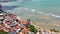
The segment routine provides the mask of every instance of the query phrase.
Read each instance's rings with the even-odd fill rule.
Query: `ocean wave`
[[[51,13],[50,15],[57,18],[60,18],[60,16],[58,15],[53,14]]]
[[[28,8],[24,8],[26,10],[30,10]]]
[[[53,14],[50,12],[51,13],[46,13],[39,11],[41,12],[36,12],[43,15],[50,16],[57,18],[60,18],[60,16],[58,15]]]
[[[60,16],[57,15],[54,17],[59,18],[60,18]]]
[[[37,12],[36,11],[35,9],[25,8],[23,9],[26,10],[33,12]]]
[[[40,11],[38,11],[35,9],[30,8],[32,9],[28,8],[26,8],[16,7],[16,9],[13,9],[17,11],[18,9],[18,11],[23,10],[31,11],[31,12],[40,14],[45,15],[49,15],[53,17],[60,18],[60,16],[58,15],[52,14],[51,12],[47,13]],[[14,7],[16,6],[11,6]]]
[[[29,9],[33,12],[36,12],[36,10],[34,9]]]
[[[37,13],[41,14],[45,14],[42,12],[37,12]]]
[[[58,15],[53,14],[51,13],[46,14],[56,18],[60,18],[60,16]]]
[[[58,15],[52,14],[51,12],[47,13],[41,12],[43,11],[38,11],[34,9],[26,8],[23,9],[26,10],[36,13],[44,15],[51,16],[56,18],[60,18],[60,16]],[[22,9],[24,8],[19,8]]]

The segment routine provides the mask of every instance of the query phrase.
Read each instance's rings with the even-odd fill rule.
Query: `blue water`
[[[17,2],[17,1],[13,1],[13,2],[7,2],[5,4],[3,3],[4,6],[6,4],[7,5],[8,4],[8,7],[5,7],[7,10],[8,8],[11,9],[12,12],[12,9],[14,10],[15,8],[17,9],[18,8],[20,7],[21,8],[21,7],[24,7],[24,8],[35,9],[40,11],[44,13],[46,13],[52,15],[52,16],[58,16],[60,18],[60,0],[32,0],[32,1],[29,0],[29,1],[22,1],[21,3],[20,1]],[[9,5],[18,5],[19,7],[11,7],[11,6],[9,6]],[[35,11],[38,12],[38,11]],[[11,8],[13,8],[11,9]],[[10,8],[9,7],[10,7]],[[15,12],[15,11],[14,11]]]
[[[40,7],[38,8],[43,7],[60,7],[60,0],[40,0],[42,1],[38,1],[26,2],[21,2],[24,3],[25,6],[30,7],[35,7],[33,8],[37,7],[36,8]]]
[[[31,8],[38,9],[41,11],[45,12],[49,13],[47,12],[52,12],[54,14],[60,15],[60,0],[32,0],[34,1],[26,2],[21,2],[23,5],[23,7]]]
[[[15,2],[12,0],[14,2],[10,2],[10,4],[14,4],[12,3],[16,4],[20,4],[18,5],[23,4],[24,7],[36,8],[40,8],[51,7],[51,8],[55,7],[53,8],[60,7],[60,0],[38,0],[28,1],[16,2]],[[7,4],[7,3],[6,2],[6,4]]]

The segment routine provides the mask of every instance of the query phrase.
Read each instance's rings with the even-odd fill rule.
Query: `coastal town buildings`
[[[28,27],[30,23],[28,20],[24,20],[15,15],[11,13],[4,12],[1,8],[3,7],[0,5],[0,30],[3,30],[5,32],[9,32],[9,34],[26,34],[24,33],[28,34],[29,32],[29,28]]]

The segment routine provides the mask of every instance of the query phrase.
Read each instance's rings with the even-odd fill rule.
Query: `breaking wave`
[[[60,16],[58,15],[56,15],[50,12],[49,13],[45,13],[41,11],[37,11],[34,9],[25,8],[25,10],[31,10],[32,12],[44,15],[48,15],[53,17],[60,18]]]
[[[30,11],[34,13],[42,14],[45,15],[49,15],[53,17],[60,18],[60,16],[58,15],[56,15],[52,13],[51,12],[47,13],[41,11],[37,11],[36,9],[25,8],[17,7],[21,5],[17,4],[17,2],[9,2],[6,4],[7,3],[2,3],[2,6],[5,6],[9,8],[9,6],[11,10],[11,7],[14,8],[16,7],[16,9],[20,9]],[[15,4],[14,5],[14,3],[15,3]],[[14,9],[13,8],[13,10],[14,10]]]
[[[49,13],[45,13],[41,11],[38,11],[35,9],[23,8],[19,8],[21,9],[31,11],[31,12],[40,14],[50,16],[57,18],[60,18],[60,16],[58,15],[56,15],[50,12]]]

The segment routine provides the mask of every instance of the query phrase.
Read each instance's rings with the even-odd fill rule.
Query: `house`
[[[6,11],[5,13],[2,9],[1,3],[0,6],[0,21],[3,21],[5,17],[6,13]]]
[[[15,15],[11,13],[7,13],[3,11],[1,5],[0,6],[0,21],[2,24],[3,22],[3,26],[4,25],[1,29],[5,32],[9,32],[9,34],[17,34],[15,33],[20,34],[26,34],[24,33],[28,34],[29,30],[28,25],[30,24],[30,20],[26,20],[19,18],[21,17],[15,16]],[[0,26],[1,28],[1,25]],[[2,22],[1,22],[1,21],[2,21]]]

